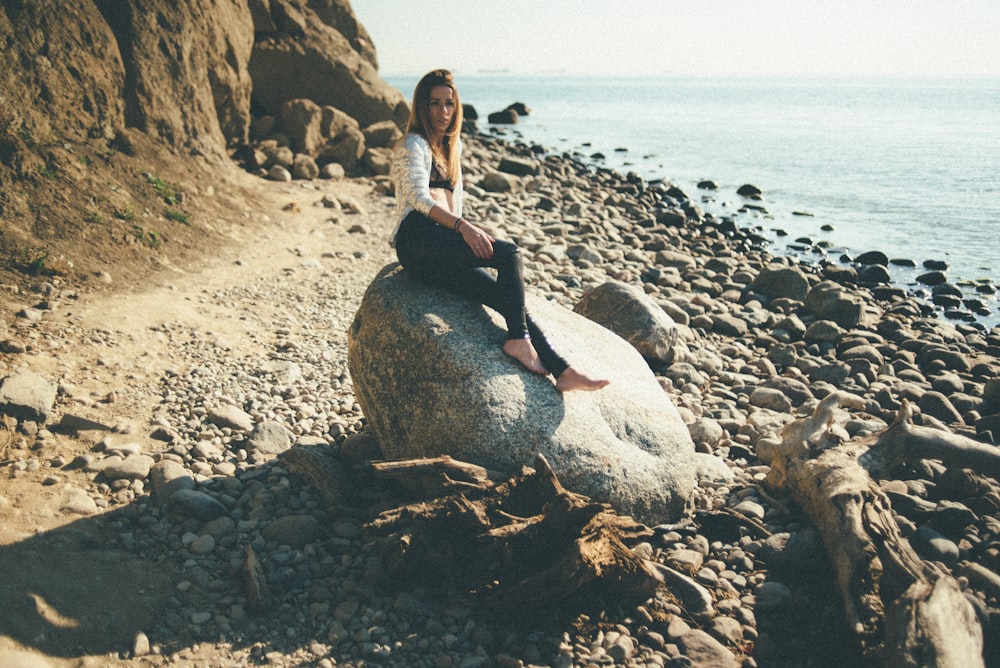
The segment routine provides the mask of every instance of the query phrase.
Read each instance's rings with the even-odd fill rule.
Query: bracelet
[[[466,223],[465,219],[460,217],[456,221],[453,227],[453,231],[458,232],[460,227],[463,223]]]

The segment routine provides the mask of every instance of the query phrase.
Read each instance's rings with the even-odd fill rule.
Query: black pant
[[[553,348],[538,326],[526,312],[521,253],[519,248],[512,242],[500,240],[493,242],[493,256],[487,259],[478,258],[460,235],[440,225],[421,213],[413,210],[402,222],[395,238],[397,257],[405,269],[421,281],[445,288],[490,307],[500,313],[506,321],[509,339],[530,338],[542,364],[557,378],[569,365]],[[497,278],[493,277],[484,267],[497,269]]]

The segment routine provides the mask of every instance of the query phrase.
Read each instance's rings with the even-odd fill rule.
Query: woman
[[[505,318],[508,331],[502,350],[534,373],[554,375],[559,391],[598,390],[610,381],[590,377],[576,370],[554,351],[544,335],[526,312],[520,249],[513,243],[497,239],[462,216],[461,130],[463,118],[461,102],[451,73],[445,70],[433,70],[421,79],[415,90],[405,135],[396,146],[392,162],[392,177],[396,187],[398,223],[392,237],[399,260],[405,269],[420,280],[449,289],[493,308]],[[496,279],[483,268],[497,269]]]

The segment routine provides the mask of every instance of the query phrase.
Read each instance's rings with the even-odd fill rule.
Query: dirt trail
[[[209,259],[179,267],[164,260],[164,268],[136,289],[84,293],[60,300],[38,325],[11,328],[10,334],[23,334],[31,344],[28,353],[8,357],[8,369],[27,368],[55,383],[63,383],[53,422],[68,413],[113,427],[115,431],[91,430],[75,438],[57,432],[45,436],[43,448],[31,451],[35,440],[4,430],[0,436],[0,555],[0,615],[6,618],[0,633],[0,666],[21,665],[25,659],[10,652],[42,650],[52,666],[137,665],[107,652],[111,648],[132,647],[131,630],[155,623],[176,581],[170,559],[154,565],[103,547],[106,525],[66,510],[67,499],[92,484],[94,474],[63,467],[101,441],[147,441],[155,387],[164,371],[178,363],[157,328],[172,323],[227,340],[237,351],[253,353],[252,321],[244,317],[249,309],[258,312],[267,305],[237,304],[222,306],[203,297],[215,291],[278,275],[303,256],[363,253],[371,271],[394,259],[385,241],[392,216],[385,200],[374,195],[371,181],[273,183],[245,177],[260,199],[243,210],[220,216],[212,224],[230,240],[207,255]],[[320,205],[324,196],[357,201],[364,211],[358,215]],[[217,665],[210,646],[183,651],[191,665]],[[350,233],[353,225],[365,225],[367,232]],[[128,283],[130,276],[111,276],[116,283]],[[109,334],[103,341],[89,335],[95,331]],[[163,660],[148,656],[141,665]]]

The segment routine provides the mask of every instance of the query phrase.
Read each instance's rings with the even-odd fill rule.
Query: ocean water
[[[738,226],[759,228],[775,254],[794,254],[812,262],[879,249],[891,258],[913,260],[918,268],[890,267],[895,283],[912,291],[920,287],[915,280],[925,260],[947,261],[950,282],[962,284],[964,296],[982,299],[991,313],[976,320],[989,328],[1000,324],[1000,297],[977,293],[970,282],[978,281],[1000,286],[1000,80],[843,80],[688,78],[599,78],[552,75],[455,74],[463,102],[477,108],[480,129],[487,129],[486,116],[515,102],[525,103],[533,112],[514,126],[502,126],[508,137],[542,145],[556,153],[570,153],[596,165],[675,183],[709,212],[735,216]],[[735,191],[746,182],[762,188],[765,212],[736,213],[745,202]],[[419,76],[390,76],[385,78],[409,99]],[[718,182],[718,191],[698,190],[695,185],[706,178]]]

